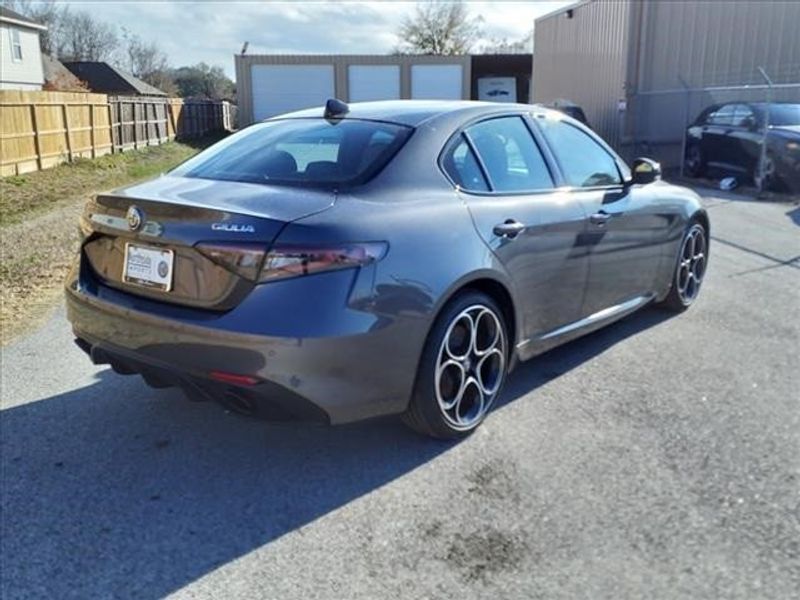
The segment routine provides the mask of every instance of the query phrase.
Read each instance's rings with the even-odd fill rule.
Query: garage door
[[[411,98],[416,99],[462,99],[463,85],[462,65],[412,65],[411,72]]]
[[[255,121],[292,111],[324,105],[327,99],[335,97],[334,78],[334,70],[332,65],[253,65],[251,71],[252,79],[253,113]]]
[[[400,99],[400,65],[349,65],[348,73],[349,101],[355,102]]]

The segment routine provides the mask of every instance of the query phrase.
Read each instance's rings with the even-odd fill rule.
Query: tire
[[[696,144],[693,144],[687,147],[686,154],[684,161],[685,172],[691,177],[695,178],[700,177],[705,174],[706,168],[705,160],[700,146]]]
[[[753,178],[757,188],[761,191],[782,191],[781,183],[777,174],[774,156],[769,152],[764,156],[763,160],[759,159],[759,164],[756,168]]]
[[[681,241],[680,249],[673,269],[671,286],[668,295],[659,305],[674,312],[682,312],[689,308],[698,297],[706,271],[708,262],[708,233],[705,227],[697,220],[692,220],[689,225]]]
[[[413,394],[403,420],[412,428],[421,434],[440,439],[459,439],[467,436],[480,425],[501,393],[508,369],[509,355],[509,335],[502,311],[491,297],[478,291],[468,291],[457,296],[446,305],[437,319],[425,343],[417,373]]]

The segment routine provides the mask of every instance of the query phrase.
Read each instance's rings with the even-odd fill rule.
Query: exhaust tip
[[[225,392],[219,400],[222,405],[229,410],[238,414],[246,416],[252,416],[256,414],[257,410],[256,404],[253,400],[242,395],[234,391],[229,391]]]

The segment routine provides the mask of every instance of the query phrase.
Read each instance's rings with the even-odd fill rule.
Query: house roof
[[[105,62],[77,61],[64,61],[63,65],[77,77],[86,82],[92,92],[111,94],[153,96],[168,96],[165,92],[148,84],[132,75]]]
[[[0,6],[0,21],[20,26],[38,30],[47,30],[47,27],[23,15],[9,9],[3,6]]]

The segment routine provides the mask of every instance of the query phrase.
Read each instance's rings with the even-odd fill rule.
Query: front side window
[[[547,165],[530,132],[520,116],[494,118],[469,127],[466,131],[486,169],[493,191],[506,192],[533,191],[552,188],[554,184]]]
[[[364,182],[389,162],[412,132],[411,128],[399,125],[352,119],[331,123],[323,119],[287,119],[267,122],[252,126],[201,153],[172,171],[174,175],[245,182],[296,185],[349,185]]]
[[[21,61],[23,57],[19,30],[12,27],[9,29],[11,41],[11,54],[15,62]]]
[[[709,118],[709,123],[715,125],[731,126],[733,122],[735,110],[735,105],[729,105],[725,105],[712,113]]]
[[[749,106],[742,104],[734,106],[733,125],[737,127],[752,127],[755,123],[755,115]]]
[[[568,123],[555,118],[542,118],[537,120],[550,147],[557,159],[568,185],[575,187],[594,187],[620,185],[622,181],[617,163],[613,156],[587,133]]]

